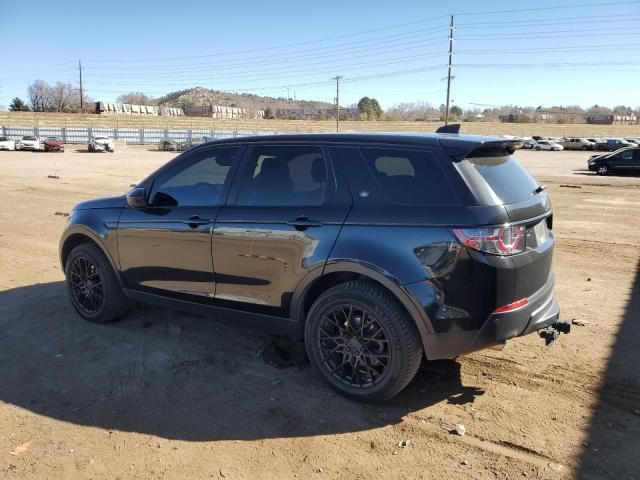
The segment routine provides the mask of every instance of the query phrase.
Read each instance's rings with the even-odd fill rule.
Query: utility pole
[[[79,78],[80,98],[80,105],[81,113],[84,113],[84,105],[83,92],[82,73],[82,69],[81,62],[79,59]]]
[[[451,16],[449,39],[448,69],[447,84],[446,104],[445,121],[445,125],[448,125],[449,112],[450,104],[450,91],[452,76],[452,59],[453,53],[454,31],[455,31],[454,24],[454,15]]]
[[[337,77],[332,78],[336,80],[336,132],[339,132],[340,111],[339,100],[339,84],[340,80],[344,77],[340,76],[335,76]]]

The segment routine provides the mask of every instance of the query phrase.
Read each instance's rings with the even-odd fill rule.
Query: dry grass
[[[0,112],[0,125],[9,126],[96,127],[125,128],[144,128],[207,129],[291,132],[328,132],[335,131],[335,121],[271,120],[243,119],[233,120],[192,117],[114,116],[103,116],[91,114],[73,114],[14,112]],[[621,137],[640,136],[640,125],[538,124],[513,124],[493,122],[462,123],[462,132],[467,133],[493,135],[507,134],[512,135],[576,136],[587,137]],[[402,131],[433,132],[441,123],[398,121],[365,122],[361,121],[341,121],[341,131]]]

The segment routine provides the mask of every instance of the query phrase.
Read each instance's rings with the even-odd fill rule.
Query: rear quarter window
[[[360,148],[366,164],[381,191],[394,203],[404,205],[437,206],[460,205],[459,200],[434,155],[428,151],[397,148]]]

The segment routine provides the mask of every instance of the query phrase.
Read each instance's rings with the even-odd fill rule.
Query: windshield
[[[109,140],[108,137],[95,137],[95,138],[96,141],[100,141]]]
[[[58,137],[47,137],[47,141],[60,141],[62,140]]]
[[[480,205],[498,205],[522,202],[530,199],[537,192],[538,184],[529,174],[513,155],[501,155],[499,156],[487,156],[469,157],[460,162],[456,163],[456,167],[475,196]]]
[[[22,139],[24,140],[35,141],[36,139],[36,137],[32,136],[23,136]]]

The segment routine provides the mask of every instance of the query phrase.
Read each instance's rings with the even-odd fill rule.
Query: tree
[[[9,110],[15,112],[24,111],[28,111],[30,110],[28,105],[21,99],[19,97],[15,97],[12,101],[9,107]]]
[[[35,80],[28,88],[29,103],[32,111],[51,111],[53,103],[49,85],[44,80]]]
[[[157,103],[156,99],[141,92],[129,92],[121,95],[116,98],[116,102],[119,103],[138,105],[154,105]]]
[[[462,108],[456,105],[455,105],[451,107],[450,108],[450,113],[455,116],[457,117],[461,117],[463,113]]]
[[[267,119],[273,119],[275,118],[272,110],[271,107],[267,106],[264,111],[264,118]]]
[[[378,101],[374,98],[370,98],[365,96],[361,98],[357,105],[357,108],[360,114],[368,120],[378,119],[376,120],[382,119],[383,112],[381,107]]]

